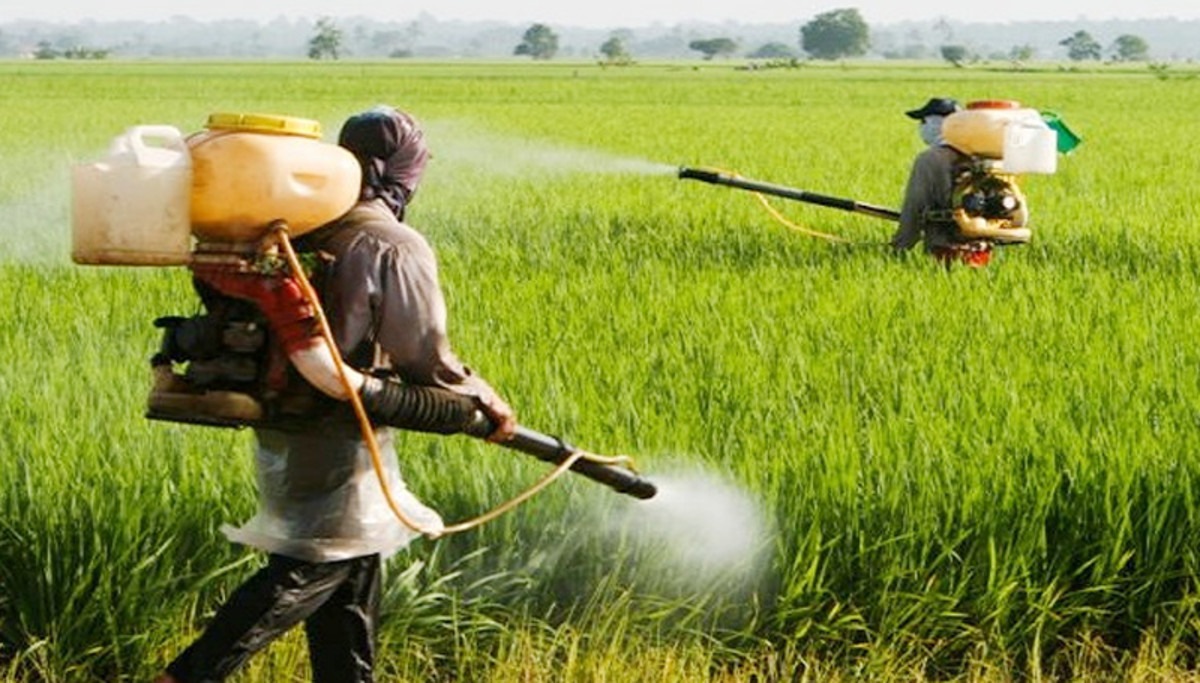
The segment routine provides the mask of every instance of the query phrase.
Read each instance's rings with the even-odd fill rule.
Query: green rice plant
[[[664,491],[659,502],[625,501],[586,481],[564,480],[513,513],[467,535],[416,544],[389,563],[380,668],[387,680],[800,680],[1097,680],[1120,675],[1185,679],[1197,653],[1197,408],[1197,242],[1189,192],[1196,157],[1190,123],[1200,98],[1194,83],[1116,69],[1086,73],[866,66],[757,71],[666,63],[607,70],[585,64],[407,63],[0,63],[7,124],[0,135],[0,390],[0,663],[10,680],[146,680],[196,634],[222,597],[261,560],[225,542],[216,528],[252,514],[254,499],[249,433],[144,421],[154,317],[196,310],[183,269],[88,268],[69,265],[69,164],[100,156],[109,139],[131,124],[166,123],[194,132],[212,111],[271,111],[321,120],[330,139],[344,116],[381,101],[407,108],[426,124],[435,155],[409,219],[438,250],[456,352],[507,396],[525,424],[602,453],[630,453]],[[747,193],[674,180],[674,165],[711,165],[803,189],[895,207],[919,142],[903,112],[932,95],[1014,99],[1061,113],[1086,140],[1054,176],[1025,179],[1036,237],[1030,245],[1002,249],[987,271],[946,270],[919,253],[894,255],[882,246],[893,226],[868,218],[773,199],[791,221],[856,241],[834,246],[775,224]],[[409,485],[452,521],[470,516],[513,495],[544,471],[542,464],[480,442],[405,433],[397,440]],[[305,672],[302,639],[291,636],[254,661],[242,680],[281,680]]]

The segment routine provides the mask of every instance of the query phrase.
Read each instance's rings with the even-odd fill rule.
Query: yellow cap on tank
[[[321,127],[319,121],[302,118],[268,114],[217,112],[209,115],[206,128],[216,130],[294,135],[316,139],[321,137]]]

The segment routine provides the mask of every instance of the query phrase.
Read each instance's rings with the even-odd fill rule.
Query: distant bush
[[[797,57],[792,57],[788,58],[774,59],[761,62],[752,62],[746,65],[735,67],[740,70],[754,70],[777,69],[785,68],[796,69],[803,67],[806,63]]]
[[[100,60],[107,59],[112,51],[108,49],[92,48],[81,46],[70,48],[63,51],[62,56],[67,59],[94,60]]]
[[[746,56],[753,59],[780,59],[793,58],[797,57],[796,51],[786,44],[779,42],[769,42],[756,49]]]

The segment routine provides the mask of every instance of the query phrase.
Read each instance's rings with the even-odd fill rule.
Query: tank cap
[[[1016,109],[1021,108],[1020,102],[1013,100],[978,100],[967,103],[967,109],[971,110],[982,109]]]
[[[209,130],[219,130],[294,135],[311,138],[321,138],[321,127],[319,121],[302,118],[268,114],[220,112],[209,115],[206,126]]]

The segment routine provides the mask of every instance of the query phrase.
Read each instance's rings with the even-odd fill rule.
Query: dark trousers
[[[380,592],[381,559],[374,555],[327,563],[311,563],[271,554],[268,564],[239,587],[219,610],[203,634],[168,666],[167,671],[182,683],[207,683],[223,680],[257,651],[298,623],[304,621],[314,683],[370,683],[373,679],[375,634]]]

